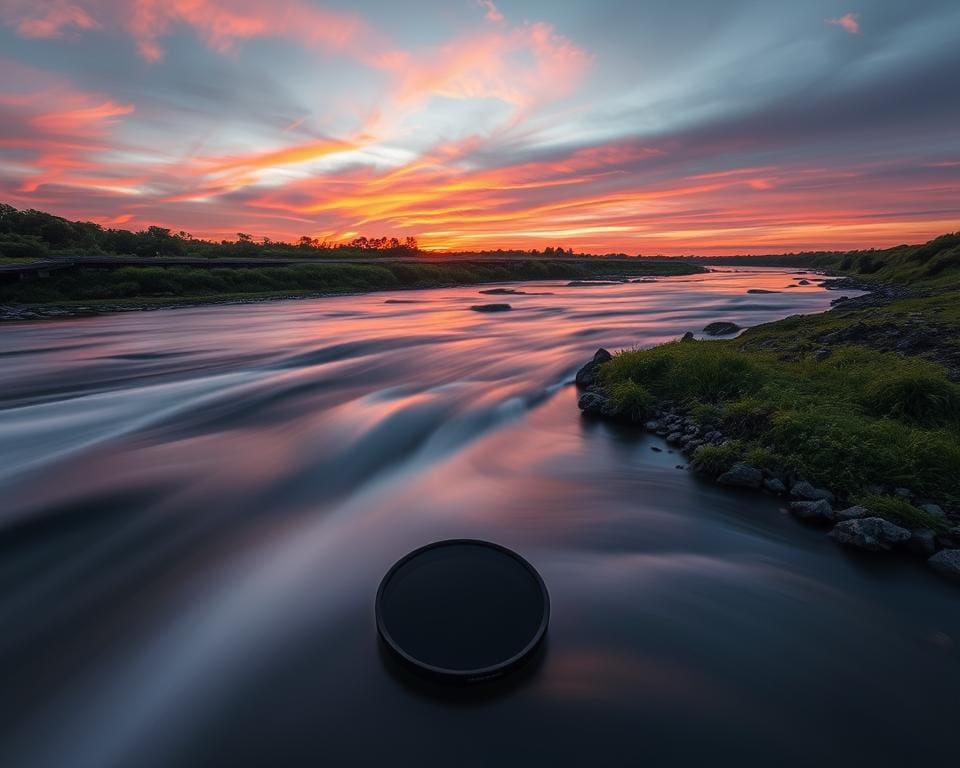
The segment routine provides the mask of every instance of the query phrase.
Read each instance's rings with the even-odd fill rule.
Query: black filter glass
[[[482,541],[460,539],[433,543],[410,553],[393,566],[382,581],[377,595],[376,610],[378,630],[385,644],[404,661],[420,670],[434,675],[468,680],[496,676],[518,666],[536,650],[546,631],[549,615],[549,598],[543,581],[531,565],[516,553],[498,545]]]

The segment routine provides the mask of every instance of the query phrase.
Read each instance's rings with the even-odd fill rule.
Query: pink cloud
[[[150,61],[160,61],[164,54],[161,39],[178,26],[191,27],[209,47],[221,53],[230,51],[239,43],[256,37],[279,37],[334,51],[342,51],[362,39],[371,42],[370,31],[358,15],[318,8],[302,0],[278,0],[268,3],[251,0],[71,0],[56,0],[52,4],[26,0],[11,0],[2,11],[2,20],[24,37],[60,37],[67,29],[88,30],[110,27],[123,29],[132,35],[142,56]],[[382,40],[370,48],[382,49]]]
[[[504,16],[492,0],[478,0],[478,4],[486,10],[485,17],[488,20],[495,23],[499,23],[504,21]]]
[[[529,23],[507,30],[493,30],[452,41],[431,54],[415,57],[404,57],[395,63],[401,77],[395,100],[402,105],[417,104],[436,96],[454,99],[476,99],[491,98],[522,108],[555,100],[571,93],[577,86],[592,62],[592,56],[570,40],[558,34],[549,23]]]
[[[98,28],[99,24],[86,10],[65,0],[56,0],[51,3],[37,3],[32,0],[25,2],[11,1],[3,12],[4,21],[13,27],[19,35],[29,38],[59,38],[69,29],[86,30]]]
[[[860,34],[859,14],[850,12],[838,18],[832,18],[825,20],[828,24],[840,27],[849,33],[855,35]]]

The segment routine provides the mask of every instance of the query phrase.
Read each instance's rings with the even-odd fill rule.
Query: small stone
[[[717,482],[723,485],[742,487],[759,488],[763,481],[763,475],[760,469],[741,463],[735,465],[729,470],[723,473],[717,478]]]
[[[905,542],[911,538],[911,531],[878,517],[868,517],[868,518],[849,520],[838,523],[828,535],[832,538],[842,544],[876,552],[889,551],[894,548],[897,544]]]
[[[955,578],[960,578],[960,549],[944,549],[930,557],[927,561],[929,566],[942,575]]]
[[[660,448],[656,446],[651,446],[651,450],[658,453],[662,452],[663,449]]]
[[[933,530],[925,528],[911,530],[911,538],[905,543],[908,550],[914,553],[928,557],[937,551],[936,536]]]
[[[930,503],[921,505],[920,508],[930,516],[941,520],[946,519],[946,513],[939,505]]]
[[[794,501],[789,504],[789,511],[801,519],[828,522],[833,520],[833,511],[830,503],[825,500],[821,499],[813,501]]]
[[[660,421],[647,421],[645,424],[645,429],[652,432],[656,432],[660,427]]]
[[[683,436],[681,432],[674,432],[669,434],[666,439],[669,444],[674,445],[679,444]]]
[[[797,498],[814,501],[822,499],[832,503],[834,500],[834,495],[828,490],[816,488],[810,483],[806,481],[799,481],[794,484],[791,489],[791,495]]]
[[[895,488],[894,492],[896,496],[906,500],[910,500],[914,497],[914,493],[908,488],[899,487]]]
[[[490,303],[492,304],[475,305],[471,306],[470,309],[477,312],[489,313],[498,312],[503,312],[512,310],[512,306],[510,304],[500,303]]]

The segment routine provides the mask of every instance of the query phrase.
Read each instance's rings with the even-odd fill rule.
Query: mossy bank
[[[925,245],[871,256],[869,276],[856,272],[856,258],[839,255],[823,269],[849,267],[853,276],[836,287],[854,284],[874,290],[862,299],[838,301],[832,311],[820,315],[797,316],[749,329],[736,339],[699,341],[691,337],[649,349],[626,350],[612,356],[602,351],[578,373],[581,409],[589,416],[635,422],[660,435],[690,459],[690,467],[727,485],[755,488],[794,498],[789,509],[803,519],[835,525],[830,535],[842,543],[874,550],[908,549],[928,557],[937,571],[960,574],[960,379],[960,238],[952,234]],[[886,271],[904,281],[892,284],[876,279]]]

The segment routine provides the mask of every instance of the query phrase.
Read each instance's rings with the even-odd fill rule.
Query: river
[[[0,763],[11,768],[58,767],[430,765],[907,765],[956,756],[960,669],[960,593],[916,561],[855,556],[784,513],[777,498],[721,489],[694,476],[659,438],[580,418],[571,377],[596,349],[656,344],[721,319],[749,326],[792,314],[824,311],[834,295],[815,284],[785,289],[800,277],[788,271],[744,269],[618,285],[569,287],[556,281],[513,285],[532,295],[480,296],[481,286],[158,311],[2,326],[0,336]],[[489,538],[519,551],[539,569],[551,593],[552,615],[547,645],[539,661],[507,684],[457,691],[422,686],[394,669],[378,648],[372,604],[379,580],[394,560],[425,542],[451,537]],[[469,306],[493,301],[511,303],[512,312],[481,315]]]

